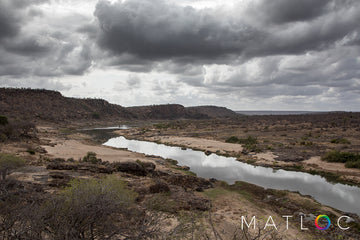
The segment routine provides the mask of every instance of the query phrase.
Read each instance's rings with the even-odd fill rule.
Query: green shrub
[[[94,152],[87,152],[87,155],[82,158],[84,159],[81,159],[85,162],[88,162],[93,164],[97,164],[102,162],[103,161],[95,156],[98,155]]]
[[[360,160],[356,160],[358,161],[352,161],[346,162],[345,167],[350,168],[359,168],[360,170]]]
[[[11,154],[4,154],[0,153],[0,175],[3,181],[4,180],[5,180],[7,175],[11,173],[11,171],[15,169],[25,165],[25,161],[22,159],[18,157]]]
[[[61,192],[43,206],[43,227],[51,237],[48,239],[105,239],[117,232],[127,233],[125,231],[134,231],[133,226],[132,219],[139,215],[139,211],[134,208],[135,199],[137,195],[126,187],[126,183],[112,176],[98,180],[93,179],[87,180],[74,180],[70,182],[70,186]]]
[[[0,125],[4,125],[8,124],[8,120],[6,116],[0,115]]]
[[[237,137],[233,136],[232,136],[225,141],[227,143],[238,143],[239,141],[239,139]]]
[[[331,143],[338,144],[350,144],[352,143],[348,140],[344,138],[335,138],[337,139],[333,139],[332,138]]]
[[[32,155],[35,155],[36,151],[35,153],[35,150],[31,149],[32,148],[30,148],[25,151]]]
[[[332,151],[325,154],[322,158],[323,161],[332,162],[339,162],[344,163],[354,161],[359,161],[360,159],[360,155],[358,154],[347,152]]]
[[[258,143],[257,139],[256,137],[248,136],[247,138],[243,139],[239,139],[238,143],[239,142],[241,144],[250,145],[254,145]]]
[[[153,126],[158,129],[166,129],[170,127],[170,124],[160,123],[156,124],[153,125]]]
[[[101,118],[99,113],[93,112],[95,113],[91,113],[93,114],[91,115],[93,119],[100,119]]]

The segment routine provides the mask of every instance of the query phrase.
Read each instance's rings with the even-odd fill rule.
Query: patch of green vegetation
[[[175,213],[177,210],[177,204],[174,200],[170,198],[170,194],[168,193],[159,193],[150,198],[146,200],[145,204],[147,208],[148,209],[158,211],[171,213]]]
[[[312,146],[313,144],[313,142],[311,141],[302,141],[301,140],[300,145],[307,146]]]
[[[32,155],[35,155],[35,150],[34,150],[30,148],[25,151]]]
[[[356,232],[360,233],[360,224],[357,222],[350,222],[352,223],[347,223],[349,224],[344,226],[343,224],[342,226],[346,227],[350,227],[350,228],[355,230]]]
[[[60,127],[59,132],[66,135],[71,134],[74,132],[74,129],[68,128],[61,128]]]
[[[332,138],[331,143],[338,144],[350,144],[352,143],[348,140],[344,138],[335,138],[337,139],[333,139]]]
[[[283,197],[287,196],[288,192],[284,190],[268,189],[267,192],[275,196],[279,197]]]
[[[323,177],[329,182],[336,183],[341,182],[345,182],[341,180],[341,176],[340,175],[329,172],[320,171],[316,170],[310,170],[307,172],[313,175],[319,175]]]
[[[253,159],[248,159],[247,161],[246,159],[246,163],[251,164],[253,164],[257,161]]]
[[[258,142],[256,137],[248,136],[247,138],[243,139],[239,139],[239,141],[237,141],[241,144],[250,145],[256,145]]]
[[[102,162],[103,161],[95,156],[98,155],[94,152],[87,152],[87,155],[83,157],[82,161],[84,162],[88,162],[93,164],[97,164]]]
[[[240,139],[234,136],[229,137],[227,140],[224,141],[227,143],[238,143]]]
[[[305,168],[301,165],[299,164],[295,164],[291,166],[287,166],[283,168],[287,170],[297,171],[301,171]]]
[[[345,167],[350,168],[360,168],[360,155],[357,153],[345,152],[333,151],[325,154],[322,158],[323,161],[332,162],[336,162],[345,163]]]
[[[253,200],[254,197],[259,196],[265,191],[263,188],[252,184],[240,181],[236,181],[234,184],[230,185],[224,185],[225,190],[229,190],[237,193],[249,200]]]
[[[178,163],[178,161],[173,159],[166,159],[167,162],[172,165],[177,165]]]
[[[223,188],[219,187],[216,188],[208,189],[204,191],[204,194],[208,197],[212,199],[216,199],[217,198],[225,195],[229,193],[229,191]]]
[[[191,171],[187,170],[180,170],[186,175],[193,176],[197,176],[197,174]]]
[[[357,161],[350,161],[345,163],[345,167],[348,168],[356,168],[360,169],[360,162],[359,160]]]
[[[302,208],[310,210],[314,212],[316,212],[321,209],[321,204],[315,202],[308,199],[304,199],[299,202],[300,203]]]
[[[274,150],[274,147],[270,146],[266,146],[266,150]]]
[[[99,113],[95,112],[91,114],[91,117],[94,119],[100,119],[101,117]]]
[[[5,125],[9,123],[8,120],[8,118],[6,116],[0,115],[0,125]]]
[[[6,154],[0,153],[0,175],[2,180],[5,180],[7,175],[8,175],[15,169],[21,167],[25,165],[25,161],[21,158],[11,154]]]
[[[154,124],[153,126],[158,129],[166,129],[170,127],[170,125],[169,124],[159,123],[158,124]]]
[[[258,142],[257,138],[252,136],[248,136],[247,138],[241,139],[238,138],[234,136],[232,136],[225,141],[225,142],[230,143],[234,143],[243,144],[243,147],[247,150],[251,152],[261,152],[261,149],[257,147]]]

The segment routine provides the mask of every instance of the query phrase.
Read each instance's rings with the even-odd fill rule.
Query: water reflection
[[[84,131],[95,130],[126,130],[131,128],[130,126],[126,125],[119,125],[119,126],[103,127],[95,128],[93,128],[79,129]]]
[[[360,188],[341,184],[333,184],[328,182],[322,177],[305,173],[291,171],[279,170],[274,171],[272,168],[258,167],[237,161],[236,158],[219,156],[215,154],[207,156],[202,152],[189,149],[183,150],[178,147],[172,147],[145,141],[129,140],[123,137],[116,137],[107,141],[104,145],[121,148],[127,148],[131,151],[153,155],[174,159],[178,161],[180,165],[187,166],[200,177],[209,178],[214,178],[225,181],[231,184],[237,181],[243,181],[251,183],[267,188],[295,191],[299,191],[301,194],[310,195],[316,199],[320,203],[334,207],[343,211],[360,214]]]

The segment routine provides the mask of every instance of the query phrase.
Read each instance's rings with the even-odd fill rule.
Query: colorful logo
[[[331,222],[328,216],[326,215],[319,215],[315,220],[315,225],[318,229],[322,230],[326,230],[330,227],[331,223]],[[318,223],[321,218],[325,218],[327,221],[327,225],[324,227],[319,226],[319,224]]]

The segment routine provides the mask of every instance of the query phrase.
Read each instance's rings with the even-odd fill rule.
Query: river
[[[178,165],[183,166],[188,166],[192,172],[196,173],[198,177],[209,178],[214,178],[225,181],[232,185],[236,181],[242,181],[258,185],[267,188],[293,191],[297,191],[304,195],[310,195],[316,200],[321,203],[346,212],[350,212],[360,214],[360,188],[338,183],[334,184],[326,181],[323,177],[306,173],[300,172],[281,170],[275,170],[271,168],[255,166],[238,161],[232,157],[226,157],[213,154],[207,156],[203,152],[190,149],[183,150],[179,147],[168,146],[151,142],[134,140],[129,140],[122,136],[109,139],[104,145],[119,148],[126,148],[131,151],[173,159],[178,161]]]

